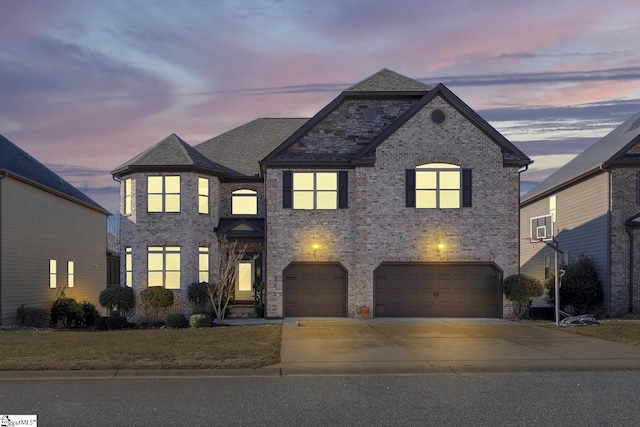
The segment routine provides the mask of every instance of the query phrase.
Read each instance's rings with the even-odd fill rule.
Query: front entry
[[[449,317],[472,318],[502,318],[502,291],[499,271],[494,265],[406,263],[402,264],[384,263],[376,269],[374,274],[375,282],[375,317]]]
[[[283,272],[284,284],[283,282],[284,317],[346,317],[347,271],[338,263],[292,263]]]

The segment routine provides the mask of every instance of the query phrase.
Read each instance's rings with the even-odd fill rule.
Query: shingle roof
[[[117,176],[121,176],[134,169],[143,170],[146,168],[155,168],[163,166],[168,167],[182,167],[208,169],[214,172],[225,174],[229,176],[237,176],[242,174],[236,171],[211,160],[194,148],[189,145],[175,134],[171,134],[160,142],[116,168],[111,173]]]
[[[4,170],[17,177],[26,179],[36,184],[49,189],[56,193],[63,195],[103,213],[109,216],[109,212],[82,192],[70,184],[59,176],[2,135],[0,135],[0,170]]]
[[[306,118],[262,118],[257,119],[196,145],[195,148],[209,158],[228,166],[247,176],[253,176],[260,173],[259,161],[265,157],[305,123],[310,119]]]
[[[401,91],[428,91],[432,89],[429,85],[420,82],[385,68],[359,82],[347,89],[347,91],[392,91],[396,92]]]
[[[521,203],[525,203],[549,193],[568,183],[600,168],[608,166],[627,160],[640,162],[640,158],[632,156],[626,156],[628,150],[640,142],[640,113],[637,113],[612,131],[541,182],[521,198]]]

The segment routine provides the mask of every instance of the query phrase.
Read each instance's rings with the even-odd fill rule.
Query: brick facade
[[[334,210],[295,210],[282,208],[282,169],[268,169],[265,178],[267,210],[267,316],[283,316],[283,270],[293,261],[338,261],[348,272],[348,317],[356,317],[358,308],[363,305],[373,306],[373,272],[383,262],[393,261],[412,262],[483,262],[496,264],[505,277],[518,272],[518,222],[519,178],[518,167],[505,167],[500,147],[449,103],[437,97],[409,120],[375,150],[375,166],[347,169],[349,178],[349,208]],[[419,209],[405,207],[405,171],[427,161],[444,161],[473,170],[473,207],[454,209]],[[443,124],[435,125],[429,116],[433,109],[443,109],[447,118]],[[436,249],[439,242],[446,246],[441,250]],[[313,171],[312,167],[295,171]],[[505,316],[510,309],[505,306]],[[318,244],[317,251],[311,247]]]

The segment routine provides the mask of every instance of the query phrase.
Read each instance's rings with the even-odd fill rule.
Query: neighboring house
[[[553,223],[553,236],[564,253],[559,260],[565,262],[575,261],[582,254],[592,259],[596,265],[605,295],[605,309],[607,315],[618,315],[628,312],[638,311],[640,300],[640,112],[629,119],[550,176],[521,198],[521,236],[530,237],[531,219],[538,221],[547,215]],[[554,268],[554,250],[544,244],[524,242],[521,249],[521,272],[541,279],[549,278]]]
[[[99,292],[106,287],[107,266],[106,221],[110,213],[0,134],[0,324],[17,324],[17,308],[23,305],[49,309],[57,297],[62,293],[79,301],[85,300],[98,305]]]
[[[443,85],[432,87],[385,69],[344,91],[311,119],[259,119],[191,148],[174,134],[112,172],[121,182],[122,280],[138,292],[149,286],[163,286],[178,291],[176,310],[187,312],[186,289],[190,283],[212,278],[210,270],[217,253],[217,237],[222,235],[249,243],[249,252],[259,258],[240,266],[240,277],[235,298],[240,303],[253,300],[250,283],[266,279],[267,317],[320,316],[357,317],[361,306],[370,306],[375,317],[501,317],[509,312],[502,291],[502,278],[518,272],[519,218],[519,174],[531,161]]]

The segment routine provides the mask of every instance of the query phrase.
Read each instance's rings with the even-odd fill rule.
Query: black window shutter
[[[338,209],[348,209],[348,171],[338,171]]]
[[[406,207],[415,207],[416,204],[415,199],[415,188],[416,174],[415,169],[406,169],[405,195],[406,201]]]
[[[637,172],[636,192],[637,204],[640,204],[640,171]]]
[[[292,208],[292,171],[283,171],[283,208]]]
[[[462,169],[462,207],[472,207],[472,169]]]

